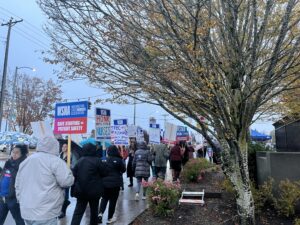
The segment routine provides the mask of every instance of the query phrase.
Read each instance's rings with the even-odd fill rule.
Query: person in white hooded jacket
[[[60,215],[62,206],[64,199],[64,188],[70,187],[74,182],[74,178],[71,171],[63,160],[58,157],[59,153],[59,142],[53,137],[45,137],[40,139],[37,145],[37,152],[33,154],[21,163],[16,179],[15,189],[16,187],[16,196],[20,205],[21,215],[27,225],[57,225],[58,222],[57,217]]]

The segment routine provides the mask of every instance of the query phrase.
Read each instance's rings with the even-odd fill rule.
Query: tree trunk
[[[223,169],[225,174],[231,181],[237,193],[237,199],[236,199],[238,215],[240,220],[239,224],[244,225],[255,225],[255,214],[254,201],[250,187],[250,182],[248,170],[248,164],[247,155],[248,153],[247,148],[248,148],[247,144],[246,139],[237,142],[232,140],[228,141],[224,141],[221,143],[224,150],[222,158],[223,164]]]

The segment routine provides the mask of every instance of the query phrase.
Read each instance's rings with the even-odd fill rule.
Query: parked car
[[[8,146],[5,144],[0,144],[0,151],[3,152],[7,152]]]
[[[37,143],[31,142],[30,142],[28,146],[30,150],[31,149],[36,149],[37,145]]]

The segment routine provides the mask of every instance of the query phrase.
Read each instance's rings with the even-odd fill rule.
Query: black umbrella
[[[78,160],[81,157],[82,153],[82,147],[77,144],[76,142],[72,141],[71,142],[71,149],[72,155],[73,153]],[[68,140],[66,139],[56,139],[58,140],[60,145],[60,151],[59,149],[60,153],[63,145],[64,144],[68,144]]]

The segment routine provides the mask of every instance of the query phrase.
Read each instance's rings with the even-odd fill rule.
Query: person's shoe
[[[102,213],[100,213],[99,212],[98,217],[97,219],[98,223],[102,223]]]
[[[133,184],[129,184],[128,187],[133,187]]]
[[[143,195],[142,200],[146,200],[146,196],[144,196]]]
[[[116,220],[116,217],[112,217],[111,219],[108,219],[107,224],[113,223],[116,222],[117,218]]]
[[[136,193],[135,198],[136,201],[140,200],[139,199],[139,193]]]
[[[67,208],[70,204],[71,202],[69,200],[65,200],[62,207],[61,214],[57,217],[60,219],[64,218],[66,216],[66,212]]]
[[[65,213],[61,212],[61,213],[58,217],[58,219],[62,219],[66,216]]]

